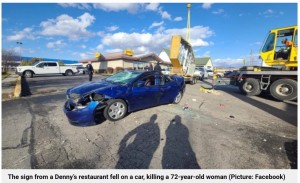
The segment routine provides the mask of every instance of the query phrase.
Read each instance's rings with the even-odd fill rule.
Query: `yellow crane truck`
[[[199,77],[194,75],[195,71],[195,59],[192,47],[189,42],[188,42],[180,36],[179,35],[176,35],[172,36],[170,52],[170,59],[172,64],[172,68],[170,72],[171,75],[176,74],[184,77],[185,81],[190,83],[191,84],[195,84],[198,78]]]
[[[297,33],[298,31],[298,26],[290,26],[270,30],[268,35],[266,39],[260,52],[260,57],[266,66],[247,66],[240,68],[239,73],[236,77],[230,78],[229,81],[223,78],[218,78],[216,81],[216,85],[223,85],[220,83],[228,82],[235,85],[239,86],[240,91],[244,94],[251,96],[259,95],[263,91],[270,93],[273,97],[279,100],[295,100],[297,97],[297,81],[298,41]]]

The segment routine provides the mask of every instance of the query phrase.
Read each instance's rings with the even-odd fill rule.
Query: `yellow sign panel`
[[[125,49],[127,50],[124,50],[124,54],[125,54],[129,56],[133,56],[134,53],[133,50],[129,49]]]
[[[95,58],[99,58],[101,56],[100,52],[96,52],[95,54]]]

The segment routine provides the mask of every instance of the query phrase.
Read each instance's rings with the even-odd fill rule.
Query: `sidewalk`
[[[1,76],[2,82],[2,100],[6,100],[14,98],[13,97],[14,90],[16,83],[16,81],[18,77],[18,75],[14,73],[11,73],[11,75],[4,79],[3,80]]]

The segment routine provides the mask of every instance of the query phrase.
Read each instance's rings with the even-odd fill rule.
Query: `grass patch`
[[[6,72],[2,72],[2,80],[10,76],[11,74]]]

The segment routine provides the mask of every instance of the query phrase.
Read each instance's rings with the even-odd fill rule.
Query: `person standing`
[[[149,65],[149,70],[152,71],[153,71],[153,66],[151,62]]]
[[[92,65],[91,62],[92,61],[89,61],[86,67],[88,72],[89,77],[89,81],[92,81],[93,74],[94,70]]]
[[[154,68],[154,72],[155,71],[161,72],[161,67],[159,62],[158,61]]]

